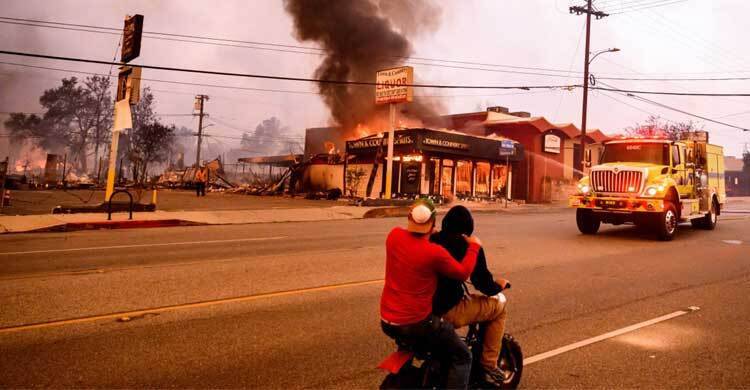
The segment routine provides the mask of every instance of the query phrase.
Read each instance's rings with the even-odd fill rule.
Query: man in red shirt
[[[386,260],[385,281],[380,305],[382,330],[391,338],[412,338],[419,342],[434,346],[433,352],[441,353],[449,364],[445,388],[467,388],[471,365],[471,355],[465,343],[459,338],[451,324],[432,314],[432,300],[436,290],[438,277],[442,275],[463,281],[470,276],[474,268],[481,243],[477,237],[467,237],[468,249],[460,264],[442,247],[429,241],[429,237],[434,227],[436,215],[434,204],[428,200],[420,199],[414,203],[409,213],[407,230],[396,226],[389,234],[386,241]]]

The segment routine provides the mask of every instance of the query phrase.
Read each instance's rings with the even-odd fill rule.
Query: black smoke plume
[[[413,49],[408,38],[435,28],[439,24],[440,10],[426,0],[284,0],[286,12],[293,16],[297,40],[316,42],[325,52],[325,58],[314,74],[316,78],[332,80],[365,81],[375,82],[375,75],[378,70],[402,65],[411,54]],[[359,124],[370,126],[372,131],[386,130],[388,121],[388,107],[374,105],[374,86],[319,84],[319,89],[336,125],[342,126],[346,132],[354,131]],[[415,101],[403,107],[398,117],[412,119],[430,118],[436,115],[436,108],[415,96]]]

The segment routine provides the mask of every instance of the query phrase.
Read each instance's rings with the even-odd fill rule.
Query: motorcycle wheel
[[[516,389],[520,383],[523,370],[523,356],[520,344],[509,334],[505,334],[502,341],[502,350],[498,360],[498,366],[503,373],[504,374],[503,389]]]

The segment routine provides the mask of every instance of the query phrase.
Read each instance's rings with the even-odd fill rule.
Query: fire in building
[[[440,197],[497,199],[506,196],[531,203],[539,203],[566,199],[568,193],[575,190],[574,183],[582,175],[581,132],[571,123],[555,124],[540,116],[534,117],[526,112],[509,112],[505,107],[489,107],[487,111],[443,116],[425,120],[425,127],[400,129],[395,132],[394,145],[394,170],[392,186],[397,197],[410,197],[429,195]],[[306,191],[322,191],[338,188],[349,196],[381,198],[385,189],[384,181],[386,132],[350,139],[344,139],[346,133],[339,128],[314,128],[307,131],[305,157],[308,162],[301,184]],[[592,152],[592,163],[597,164],[601,143],[610,138],[595,129],[587,132],[587,146]]]

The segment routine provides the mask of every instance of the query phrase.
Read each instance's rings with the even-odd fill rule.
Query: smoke
[[[331,2],[327,0],[284,0],[286,12],[293,16],[296,38],[301,41],[312,41],[318,43],[327,55],[315,72],[315,78],[335,80],[375,81],[375,75],[378,70],[401,65],[414,51],[408,38],[436,29],[439,24],[441,12],[434,4],[425,0],[350,0]],[[343,127],[347,136],[353,136],[358,125],[368,126],[373,132],[388,128],[388,107],[374,105],[374,86],[319,84],[319,90],[335,124]],[[436,116],[436,106],[414,99],[399,116],[419,120]]]

